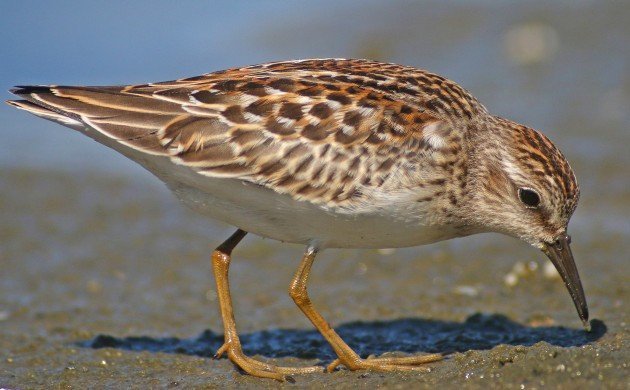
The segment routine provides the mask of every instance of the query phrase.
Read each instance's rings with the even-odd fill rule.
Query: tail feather
[[[51,91],[50,92],[51,87],[49,86],[15,86],[15,87],[9,90],[12,94],[19,95],[29,95],[33,93],[50,93]]]
[[[84,127],[84,125],[81,121],[74,118],[70,115],[59,110],[53,110],[49,108],[32,102],[27,100],[8,100],[6,103],[19,109],[27,111],[42,118],[53,121],[62,125],[77,129]]]
[[[165,154],[166,152],[160,143],[157,132],[181,115],[188,115],[179,104],[157,99],[150,96],[125,92],[123,87],[79,87],[50,85],[52,86],[17,86],[10,91],[23,99],[6,101],[11,105],[41,117],[78,130],[94,129],[106,136],[134,148],[153,154]]]

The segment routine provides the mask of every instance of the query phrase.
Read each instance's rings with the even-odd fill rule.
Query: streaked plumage
[[[382,186],[387,179],[405,179],[392,176],[392,172],[407,166],[414,166],[434,149],[447,146],[446,139],[453,122],[460,122],[460,116],[470,118],[486,111],[466,91],[444,78],[408,67],[357,60],[317,60],[268,64],[220,72],[169,82],[121,87],[56,87],[29,92],[30,100],[75,119],[130,147],[146,153],[169,156],[176,163],[189,166],[203,175],[242,179],[319,204],[343,204],[356,197],[367,187]],[[424,127],[429,127],[436,136],[423,136]]]
[[[470,94],[455,83],[440,76],[411,67],[364,60],[329,59],[279,62],[226,70],[168,82],[112,87],[31,86],[11,91],[24,99],[7,103],[75,129],[116,150],[139,163],[164,181],[179,198],[195,209],[247,231],[278,240],[305,244],[311,248],[304,265],[317,250],[328,247],[393,247],[418,245],[485,231],[495,231],[518,237],[545,251],[560,269],[583,320],[587,320],[586,304],[568,245],[567,224],[578,202],[579,189],[570,166],[558,149],[541,132],[492,115]],[[519,194],[525,189],[540,199],[540,204],[525,206]],[[236,245],[242,236],[237,234],[232,243]]]

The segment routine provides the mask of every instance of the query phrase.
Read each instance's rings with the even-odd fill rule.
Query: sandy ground
[[[185,388],[305,386],[330,388],[459,386],[509,388],[628,388],[628,270],[624,266],[628,248],[622,236],[574,238],[574,249],[592,312],[592,333],[583,331],[562,281],[546,273],[542,254],[512,239],[490,235],[386,253],[344,250],[324,252],[315,266],[310,290],[315,303],[338,332],[363,356],[391,351],[402,355],[435,352],[449,353],[445,361],[430,364],[428,373],[392,374],[340,371],[294,377],[295,385],[245,376],[226,359],[210,360],[222,341],[222,331],[209,260],[209,251],[230,233],[230,229],[201,219],[179,205],[159,183],[143,179],[136,182],[125,179],[24,170],[7,170],[0,172],[0,263],[0,386],[11,388]],[[332,351],[288,298],[286,288],[301,255],[301,248],[251,236],[235,252],[231,276],[238,323],[247,353],[285,365],[324,365],[333,359]]]

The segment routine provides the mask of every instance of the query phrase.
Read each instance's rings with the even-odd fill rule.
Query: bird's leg
[[[307,367],[279,367],[256,360],[247,356],[243,353],[239,337],[237,333],[229,288],[228,274],[232,251],[248,232],[239,229],[223,243],[216,248],[212,255],[212,264],[215,277],[220,310],[224,327],[224,343],[213,356],[218,359],[222,354],[227,352],[228,358],[235,364],[250,375],[284,381],[286,374],[297,374],[317,372],[323,372],[322,367],[315,366]]]
[[[314,307],[308,295],[307,287],[308,279],[313,262],[317,253],[316,249],[308,246],[301,263],[290,285],[289,292],[294,301],[301,310],[330,344],[339,357],[326,368],[329,372],[333,371],[338,365],[342,364],[351,370],[362,369],[384,371],[426,371],[427,369],[418,365],[443,359],[443,355],[439,354],[405,357],[391,357],[363,359],[346,344]]]

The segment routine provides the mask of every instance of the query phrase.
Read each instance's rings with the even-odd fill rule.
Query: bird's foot
[[[330,373],[342,364],[352,371],[357,370],[386,371],[416,371],[429,372],[430,368],[421,365],[441,360],[445,357],[441,354],[430,354],[428,355],[423,355],[404,357],[375,357],[371,356],[366,359],[362,359],[355,356],[349,357],[345,359],[340,357],[329,364],[326,369]]]
[[[275,379],[279,381],[285,381],[294,382],[293,378],[288,375],[294,374],[304,374],[324,371],[323,367],[318,366],[298,367],[289,367],[277,366],[253,359],[244,354],[241,347],[240,342],[225,342],[217,351],[213,357],[215,359],[220,358],[223,354],[227,352],[227,358],[241,369],[252,376]]]

